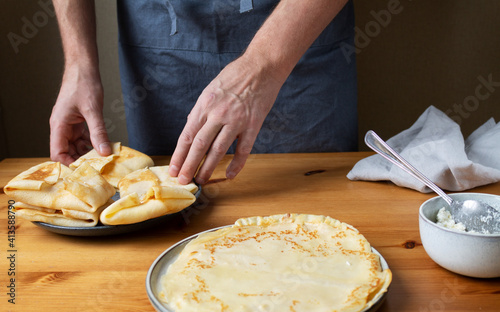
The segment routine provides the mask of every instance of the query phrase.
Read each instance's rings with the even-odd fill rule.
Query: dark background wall
[[[500,1],[449,0],[445,1],[413,1],[409,0],[393,1],[355,1],[357,12],[357,27],[365,33],[369,32],[374,35],[363,46],[358,55],[360,138],[368,129],[374,129],[382,136],[387,138],[409,127],[429,105],[433,105],[445,112],[461,125],[463,135],[467,136],[489,118],[493,116],[498,123],[500,118]],[[397,13],[391,14],[389,22],[378,28],[374,24],[380,24],[374,16],[378,16],[382,10],[389,11],[388,7]],[[486,88],[480,88],[478,95],[476,89],[483,79],[492,79],[496,85],[486,92]]]
[[[461,124],[463,135],[467,136],[490,117],[500,121],[500,2],[493,0],[445,0],[441,1],[423,0],[416,1],[406,0],[355,0],[356,16],[356,46],[346,49],[346,58],[356,54],[359,74],[359,117],[360,149],[367,150],[361,140],[367,130],[373,129],[386,139],[409,127],[429,105],[434,105]],[[0,159],[7,157],[33,157],[49,155],[49,130],[48,121],[59,87],[63,69],[63,57],[56,20],[50,0],[2,0],[3,8],[0,12],[0,69]],[[96,1],[98,28],[98,41],[102,78],[105,89],[105,117],[111,140],[127,143],[127,138],[118,71],[116,11],[115,0]],[[483,87],[478,94],[477,87],[491,81],[489,88]]]

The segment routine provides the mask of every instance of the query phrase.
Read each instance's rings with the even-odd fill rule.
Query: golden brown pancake
[[[111,203],[111,197],[116,193],[115,188],[111,185],[92,167],[88,164],[84,163],[74,171],[59,163],[49,161],[35,166],[21,173],[9,182],[4,188],[4,192],[15,201],[14,207],[17,216],[32,221],[38,221],[61,226],[88,227],[97,225],[101,211]]]
[[[73,171],[67,167],[57,162],[48,161],[33,167],[21,173],[9,182],[4,188],[4,192],[14,200],[20,202],[33,206],[58,210],[64,209],[81,211],[93,213],[110,199],[115,193],[114,188],[100,176],[96,170],[86,164],[78,170]]]
[[[96,150],[94,149],[82,156],[69,166],[72,169],[79,167],[82,163],[87,162],[94,168],[112,185],[116,188],[118,187],[118,181],[126,175],[136,170],[154,166],[153,160],[147,155],[131,148],[124,146],[123,147],[119,141],[112,144],[112,154],[106,157],[100,156]]]
[[[198,188],[193,182],[187,185],[181,185],[176,178],[172,177],[168,174],[168,166],[161,166],[137,170],[129,174],[119,181],[118,185],[120,192],[120,199],[115,202],[104,210],[101,215],[100,219],[103,224],[110,225],[130,224],[139,222],[177,212],[191,205],[195,200],[194,194]]]

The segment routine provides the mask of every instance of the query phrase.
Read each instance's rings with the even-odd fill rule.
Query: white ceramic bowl
[[[437,214],[440,209],[447,206],[446,202],[440,197],[434,197],[424,202],[421,206],[419,212],[419,227],[421,240],[425,250],[430,257],[439,265],[453,272],[471,277],[488,278],[500,277],[500,234],[477,234],[448,229],[437,224],[436,219]],[[461,200],[474,199],[483,201],[500,211],[500,196],[488,194],[474,193],[461,193],[457,194],[449,194],[454,199]]]

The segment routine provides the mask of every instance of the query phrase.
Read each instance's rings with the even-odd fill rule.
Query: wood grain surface
[[[145,287],[145,280],[148,269],[161,253],[179,240],[205,230],[234,223],[239,217],[262,216],[285,213],[302,213],[326,215],[355,226],[385,258],[393,273],[393,280],[384,304],[378,311],[498,311],[500,306],[500,279],[478,279],[461,276],[443,269],[430,259],[421,244],[418,227],[418,210],[421,203],[435,195],[398,187],[389,182],[350,181],[345,176],[357,161],[372,153],[282,154],[251,155],[243,171],[233,180],[226,180],[223,173],[232,156],[227,156],[204,187],[198,205],[172,222],[142,231],[106,237],[79,237],[54,234],[19,218],[15,219],[15,236],[9,234],[8,197],[0,190],[0,274],[1,278],[0,311],[155,311],[148,299]],[[6,159],[0,162],[0,189],[17,174],[48,159],[42,158]],[[470,191],[500,194],[500,183],[474,189]],[[168,157],[154,157],[156,165],[168,165]],[[14,293],[15,305],[9,302]],[[12,285],[11,278],[15,278],[13,289]]]

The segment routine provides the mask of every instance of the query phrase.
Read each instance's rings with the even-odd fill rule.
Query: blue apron
[[[144,1],[125,0],[117,1],[119,29],[119,56],[120,74],[127,121],[129,146],[151,155],[171,155],[190,112],[201,92],[224,67],[240,55],[248,45],[256,32],[275,7],[277,0],[202,0]],[[353,46],[354,30],[353,5],[351,0],[317,39],[300,60],[283,86],[272,109],[266,119],[254,145],[252,153],[331,152],[341,151],[352,151],[357,149],[357,89],[355,60],[346,58],[341,49],[341,42]],[[234,153],[234,143],[228,153]]]

